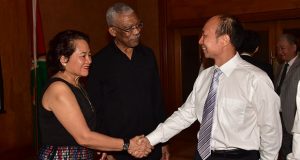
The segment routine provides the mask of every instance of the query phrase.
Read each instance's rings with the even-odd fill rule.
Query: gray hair
[[[289,42],[291,44],[297,44],[297,39],[294,35],[287,33],[285,33],[281,35],[280,38],[281,39],[287,40],[287,42]]]
[[[296,45],[296,52],[299,51],[298,40],[296,36],[292,34],[288,33],[285,33],[281,35],[279,39],[282,40],[286,40],[289,44],[294,45]]]
[[[128,14],[135,12],[134,11],[129,5],[128,5],[124,3],[116,3],[108,9],[106,13],[106,17],[107,25],[109,26],[116,25],[114,24],[115,22],[115,18],[117,14],[129,13]]]

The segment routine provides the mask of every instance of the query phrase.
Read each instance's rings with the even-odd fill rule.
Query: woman
[[[39,159],[53,159],[57,160],[64,159],[83,159],[92,160],[94,155],[93,150],[112,151],[120,151],[125,150],[140,158],[151,152],[149,146],[138,147],[138,136],[130,140],[124,140],[103,135],[92,131],[95,127],[95,110],[88,97],[85,91],[81,86],[79,82],[79,77],[84,77],[88,75],[91,62],[91,55],[89,45],[89,40],[88,36],[81,32],[72,30],[67,30],[57,34],[50,42],[49,49],[47,56],[47,65],[49,70],[53,75],[46,86],[41,99],[41,105],[38,109],[38,113],[41,147],[39,153]],[[138,150],[138,148],[144,148],[145,152],[142,149]]]

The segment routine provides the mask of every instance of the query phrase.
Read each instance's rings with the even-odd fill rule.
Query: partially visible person
[[[259,50],[260,45],[261,43],[261,39],[258,33],[254,31],[250,30],[245,30],[243,43],[242,44],[238,51],[241,57],[242,58],[248,62],[256,66],[261,69],[267,73],[271,80],[273,80],[274,77],[273,72],[272,65],[268,63],[263,63],[265,62],[260,61],[253,57]]]
[[[281,114],[283,130],[283,136],[282,145],[280,151],[280,158],[285,159],[288,153],[292,152],[292,132],[291,132],[294,122],[295,115],[296,111],[296,100],[297,86],[300,79],[300,58],[297,53],[298,49],[297,43],[297,39],[294,35],[290,34],[284,34],[280,36],[277,44],[278,54],[284,62],[281,67],[279,75],[276,79],[275,83],[276,91],[280,95],[281,103]]]
[[[164,109],[159,76],[155,57],[152,49],[140,44],[141,32],[144,25],[134,10],[126,4],[122,3],[115,3],[106,11],[106,18],[109,34],[114,38],[111,42],[97,53],[93,58],[93,62],[90,75],[88,76],[87,89],[95,108],[97,115],[97,131],[112,136],[117,137],[128,138],[136,135],[147,134],[151,132],[159,123],[165,121]],[[159,144],[153,150],[146,159],[152,160],[165,159],[169,159],[169,153],[167,147]],[[118,160],[131,160],[135,158],[125,152],[111,152],[110,154]]]
[[[292,149],[292,153],[288,154],[287,159],[290,160],[300,160],[300,82],[299,80],[298,85],[296,99],[297,109],[295,117],[294,125],[292,131],[293,136]]]
[[[49,71],[54,74],[46,85],[41,98],[41,106],[38,107],[38,121],[40,144],[39,154],[38,158],[41,160],[57,160],[70,159],[93,160],[94,150],[111,151],[127,151],[133,154],[137,157],[144,157],[151,151],[150,146],[138,146],[138,136],[129,140],[129,139],[114,138],[95,132],[96,120],[95,109],[85,91],[81,86],[79,82],[79,77],[84,77],[88,75],[91,62],[91,55],[89,45],[89,39],[87,35],[81,32],[73,30],[67,30],[57,34],[50,42],[49,47],[49,51],[47,54],[47,63]]]
[[[201,72],[196,81],[193,90],[190,94],[185,103],[164,122],[159,125],[155,130],[144,138],[144,142],[148,139],[151,146],[161,142],[165,142],[189,126],[198,119],[201,124],[198,134],[198,144],[195,160],[276,160],[281,144],[281,125],[279,113],[280,103],[279,96],[274,92],[273,84],[267,74],[253,65],[243,60],[235,50],[239,47],[243,37],[243,27],[237,20],[232,17],[223,15],[218,15],[209,19],[204,26],[199,42],[207,58],[212,58],[215,62],[214,66],[208,68]]]

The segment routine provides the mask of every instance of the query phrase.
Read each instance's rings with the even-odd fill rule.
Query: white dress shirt
[[[280,100],[274,90],[272,82],[269,78],[266,73],[253,65],[243,60],[237,53],[234,57],[220,67],[220,69],[223,73],[219,79],[219,84],[217,94],[212,131],[212,138],[211,142],[212,150],[223,150],[237,148],[248,150],[260,150],[261,160],[273,160],[277,159],[279,149],[281,145],[282,133],[281,123],[279,114]],[[193,122],[197,120],[201,123],[203,109],[212,79],[213,71],[217,66],[213,66],[201,72],[197,78],[192,91],[184,104],[176,111],[163,123],[159,124],[157,128],[147,136],[152,146],[160,142],[165,142],[184,129],[190,126]]]
[[[288,62],[289,66],[288,65],[287,72],[288,72],[290,68],[293,64],[298,56],[299,55],[296,56]]]
[[[292,153],[290,153],[287,157],[288,160],[300,160],[300,80],[298,83],[297,93],[296,97],[297,109],[294,124],[292,131],[293,135],[293,140]]]

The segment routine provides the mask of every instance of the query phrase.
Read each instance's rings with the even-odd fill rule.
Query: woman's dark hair
[[[60,32],[56,35],[54,37],[49,43],[49,49],[47,53],[47,58],[46,56],[47,61],[48,75],[51,76],[57,72],[60,71],[64,71],[65,69],[63,65],[61,64],[60,59],[63,56],[69,59],[72,54],[74,53],[75,49],[74,41],[77,40],[85,40],[88,44],[90,41],[88,35],[82,32],[74,30],[67,30]]]

